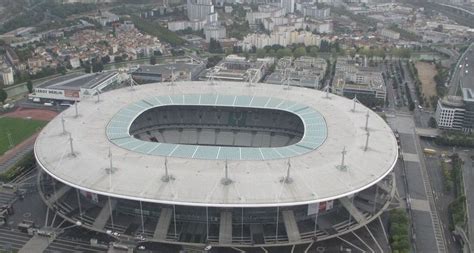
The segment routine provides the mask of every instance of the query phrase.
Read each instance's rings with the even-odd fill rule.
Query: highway
[[[469,88],[474,89],[474,42],[469,47],[461,56],[458,60],[456,64],[456,68],[451,78],[449,85],[449,95],[453,95],[460,94],[462,88]]]

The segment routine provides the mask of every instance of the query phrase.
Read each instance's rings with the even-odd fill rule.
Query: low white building
[[[382,29],[380,33],[381,35],[381,36],[391,39],[396,40],[400,39],[400,33],[386,28]]]
[[[113,72],[106,72],[85,74],[81,73],[74,73],[52,79],[45,82],[35,87],[33,93],[29,95],[30,99],[41,101],[49,101],[53,100],[58,101],[80,101],[81,99],[95,95],[97,92],[101,92],[108,87],[123,81],[118,72],[111,71]]]
[[[101,16],[100,16],[95,19],[103,26],[105,26],[112,23],[119,21],[119,16],[113,13],[109,12],[105,11],[107,12],[102,12]]]
[[[80,61],[81,60],[77,57],[72,57],[74,58],[70,58],[69,62],[72,68],[75,69],[80,67],[81,66]]]
[[[189,21],[185,20],[181,21],[176,21],[168,22],[168,29],[171,31],[176,31],[183,30],[189,28],[191,28],[193,31],[197,31],[203,29],[207,22],[207,20],[203,19],[205,20],[197,20]]]
[[[254,46],[257,48],[263,48],[266,46],[271,46],[276,44],[285,47],[289,45],[296,44],[303,44],[306,46],[312,46],[314,45],[319,46],[321,41],[321,37],[310,32],[304,31],[286,31],[282,32],[273,32],[269,35],[265,34],[259,34],[255,33],[247,35],[240,44],[245,51],[250,50]]]

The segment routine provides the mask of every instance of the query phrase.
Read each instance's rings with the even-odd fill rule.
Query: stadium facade
[[[151,84],[111,91],[81,102],[76,108],[70,108],[48,124],[39,135],[35,144],[35,155],[42,170],[40,178],[41,193],[45,202],[62,217],[72,222],[80,221],[84,228],[131,240],[198,246],[247,247],[292,245],[324,240],[342,235],[365,225],[380,215],[390,204],[395,190],[392,170],[398,157],[397,142],[390,128],[381,117],[361,104],[346,98],[311,89],[261,84],[254,86],[241,82],[217,82],[213,86],[206,82],[177,82],[173,85]]]

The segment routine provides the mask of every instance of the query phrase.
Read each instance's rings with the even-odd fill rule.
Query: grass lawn
[[[47,122],[43,121],[14,118],[4,117],[0,119],[0,155],[3,155],[6,151],[10,149],[10,144],[8,134],[10,134],[13,147],[20,143],[41,129]]]

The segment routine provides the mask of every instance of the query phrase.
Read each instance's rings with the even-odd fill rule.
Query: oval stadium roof
[[[158,203],[199,206],[238,207],[256,207],[307,204],[335,199],[355,193],[371,186],[386,176],[392,170],[398,155],[397,143],[392,131],[380,116],[358,103],[353,111],[354,101],[333,94],[326,98],[324,92],[310,89],[293,87],[287,91],[281,86],[258,83],[255,87],[248,87],[246,83],[234,82],[220,82],[216,85],[210,85],[206,82],[177,82],[174,86],[161,83],[138,86],[133,89],[125,88],[101,94],[99,103],[95,98],[81,101],[78,106],[79,117],[75,117],[75,109],[72,107],[50,122],[39,135],[35,144],[35,154],[39,164],[47,173],[66,184],[84,190],[114,197]],[[285,110],[299,116],[305,124],[304,136],[301,141],[293,145],[275,148],[252,148],[199,146],[148,142],[135,139],[127,134],[132,121],[143,111],[161,105],[208,105],[250,107]],[[63,134],[61,118],[65,118],[65,129],[72,134],[74,155],[70,154],[69,135]],[[288,158],[291,158],[291,181],[284,180],[288,169]],[[367,112],[370,137],[366,150],[367,132],[365,128]],[[161,180],[165,174],[165,159],[171,180]],[[222,184],[226,168],[231,184]],[[344,163],[347,167],[341,167],[342,152],[345,147]],[[169,146],[163,150],[159,149],[160,145]],[[196,156],[201,148],[205,151]],[[129,141],[117,141],[125,138]],[[110,170],[110,159],[113,165]]]

